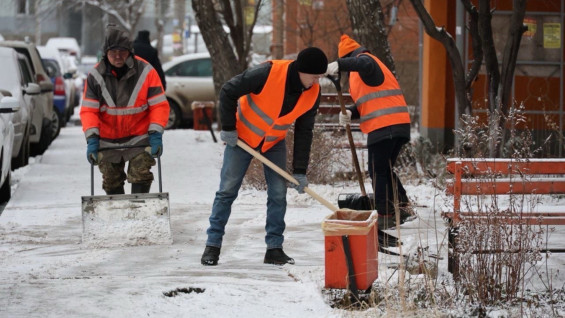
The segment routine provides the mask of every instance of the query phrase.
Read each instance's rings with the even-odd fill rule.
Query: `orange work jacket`
[[[383,127],[399,124],[410,123],[410,119],[407,106],[400,87],[395,77],[385,65],[376,57],[368,53],[361,53],[368,55],[376,61],[383,72],[385,78],[383,84],[375,87],[366,85],[362,80],[358,72],[350,72],[350,93],[360,114],[360,127],[363,133],[368,133]]]
[[[80,115],[84,133],[87,138],[94,134],[98,135],[103,139],[118,139],[146,135],[151,130],[162,132],[167,123],[169,115],[169,106],[158,74],[151,65],[138,57],[132,56],[136,61],[123,77],[119,80],[108,71],[104,62],[98,63],[88,76],[82,101]],[[115,92],[114,96],[109,92]]]
[[[236,129],[240,138],[253,148],[257,147],[264,141],[261,151],[265,152],[281,140],[285,139],[288,129],[296,119],[311,109],[314,105],[317,99],[320,89],[319,84],[315,84],[309,89],[304,91],[299,98],[293,110],[289,113],[279,118],[282,107],[285,94],[286,79],[289,65],[292,61],[286,60],[273,60],[271,70],[262,91],[258,94],[248,94],[240,97],[237,115]]]

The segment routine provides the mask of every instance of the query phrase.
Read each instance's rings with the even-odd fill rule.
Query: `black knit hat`
[[[323,74],[326,72],[328,61],[326,56],[322,50],[316,47],[309,47],[299,52],[296,60],[297,68],[299,72],[310,74]]]

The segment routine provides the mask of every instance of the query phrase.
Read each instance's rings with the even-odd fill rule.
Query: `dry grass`
[[[512,195],[502,208],[497,197],[478,196],[462,202],[462,205],[467,207],[481,205],[484,212],[489,212],[492,216],[486,222],[462,222],[456,237],[460,253],[460,266],[466,269],[459,281],[454,281],[450,273],[438,272],[439,260],[431,258],[425,247],[421,246],[409,262],[400,262],[393,280],[373,282],[371,293],[365,296],[359,304],[352,303],[348,291],[326,295],[328,304],[345,310],[344,316],[347,317],[348,310],[352,316],[358,317],[354,312],[366,311],[366,317],[459,317],[459,316],[486,317],[492,308],[505,308],[508,317],[536,316],[548,308],[548,304],[565,301],[565,288],[552,286],[552,275],[539,273],[540,253],[544,232],[539,226],[526,226],[525,224],[506,225],[503,218],[498,215],[511,209],[519,214],[521,208],[536,206],[538,198],[534,196]],[[472,116],[462,117],[461,129],[455,131],[460,146],[451,153],[446,155],[435,151],[437,148],[428,139],[416,138],[404,147],[398,159],[395,169],[404,184],[432,183],[439,191],[445,191],[446,156],[487,157],[492,146],[500,147],[502,155],[509,158],[529,158],[542,155],[539,150],[544,146],[535,145],[527,128],[524,128],[523,108],[513,109],[506,121],[510,129],[489,131],[489,125]],[[356,180],[352,173],[349,149],[343,149],[343,134],[334,134],[315,130],[308,176],[312,184],[331,184],[342,180]],[[262,164],[253,162],[247,174],[245,184],[250,187],[265,189]],[[531,293],[527,289],[526,274],[537,277],[546,287],[546,291]],[[287,138],[288,160],[287,171],[291,171],[293,133],[290,131]],[[558,317],[560,311],[549,305],[551,312],[543,315]],[[438,251],[445,251],[448,243],[446,238],[440,244]],[[505,253],[482,253],[488,250],[500,250]],[[436,202],[428,202],[431,209],[436,210]],[[360,155],[360,162],[365,162],[366,158]],[[486,176],[487,180],[496,176]]]
[[[315,184],[330,184],[338,179],[340,168],[349,164],[349,158],[339,146],[341,138],[337,138],[330,133],[315,129],[314,132],[308,170],[307,174],[309,182]],[[262,190],[266,190],[266,184],[264,176],[263,164],[257,160],[253,159],[244,180],[244,186]],[[294,137],[294,131],[292,127],[288,133],[286,138],[287,148],[287,167],[286,171],[292,173],[292,169]]]

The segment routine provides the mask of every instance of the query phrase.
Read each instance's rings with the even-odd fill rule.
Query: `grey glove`
[[[351,124],[351,119],[352,113],[350,110],[346,110],[346,114],[343,114],[341,111],[339,114],[339,124],[344,127]]]
[[[237,145],[238,135],[237,130],[230,131],[226,131],[222,130],[220,133],[220,137],[222,141],[223,141],[228,145],[232,147],[234,147]]]
[[[306,175],[304,174],[293,174],[293,176],[299,183],[298,185],[293,183],[290,184],[290,186],[298,191],[298,193],[303,194],[304,192],[304,188],[308,186],[308,180]]]
[[[328,76],[336,76],[339,72],[339,65],[337,61],[335,61],[328,64],[327,69],[325,75]]]

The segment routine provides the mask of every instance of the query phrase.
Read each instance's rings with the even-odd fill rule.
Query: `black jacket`
[[[164,90],[166,90],[166,81],[164,73],[158,55],[158,51],[151,46],[149,39],[149,31],[139,31],[138,35],[133,43],[134,54],[144,59],[148,62],[154,67],[158,74],[161,80]]]
[[[378,64],[370,57],[366,55],[358,55],[364,52],[369,52],[365,47],[360,47],[346,57],[338,59],[339,70],[345,72],[358,72],[363,82],[369,86],[380,86],[384,81],[384,75]],[[370,145],[386,139],[396,138],[394,137],[410,138],[410,124],[395,124],[372,131],[368,134],[367,141],[367,145]],[[360,118],[360,114],[356,106],[347,107],[352,113],[352,119],[356,119]]]
[[[226,82],[221,89],[219,98],[220,102],[220,116],[222,124],[222,129],[228,131],[236,129],[236,114],[239,98],[250,93],[258,94],[262,91],[271,70],[272,63],[263,63],[254,67],[250,68]],[[293,173],[305,174],[308,166],[309,158],[313,135],[313,129],[320,100],[319,94],[313,108],[295,120],[293,163]],[[279,116],[283,116],[293,110],[300,96],[305,89],[300,80],[294,61],[289,66],[285,87],[284,88],[285,92],[282,109]]]

